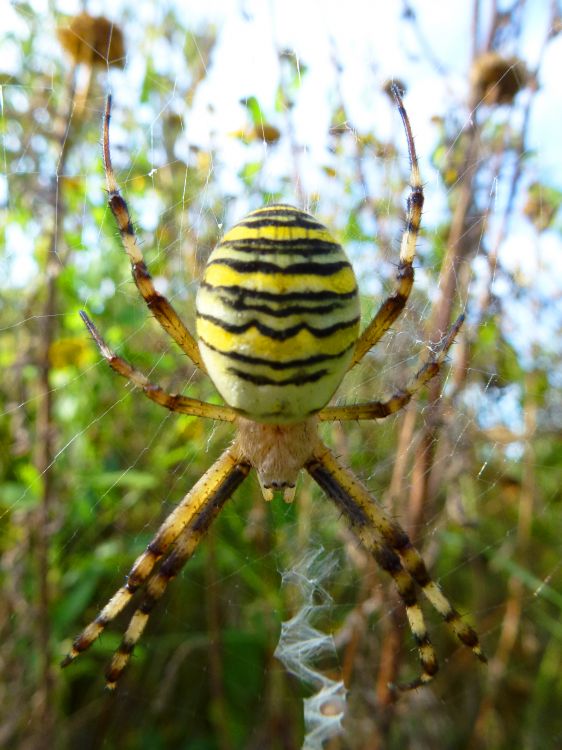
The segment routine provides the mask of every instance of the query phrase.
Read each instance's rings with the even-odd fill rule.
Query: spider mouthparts
[[[296,490],[295,486],[284,487],[283,494],[283,499],[285,503],[289,504],[293,502],[295,497]]]
[[[260,486],[264,500],[268,502],[272,501],[274,497],[274,492],[272,488],[271,487],[267,487],[263,484],[261,480],[259,480]]]
[[[272,487],[264,485],[260,479],[260,487],[265,501],[268,502],[272,501],[276,492],[282,493],[282,495],[284,502],[289,504],[293,502],[296,494],[296,487],[293,485],[278,486],[276,485]]]

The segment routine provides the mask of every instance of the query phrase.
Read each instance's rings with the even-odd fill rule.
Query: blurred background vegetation
[[[356,545],[337,513],[306,480],[301,481],[295,505],[264,504],[254,478],[238,491],[195,556],[156,610],[116,695],[103,691],[103,670],[127,620],[120,617],[87,654],[62,673],[57,665],[78,633],[112,594],[163,518],[227,444],[230,428],[163,412],[108,369],[84,329],[77,311],[86,308],[110,344],[166,389],[212,400],[214,392],[152,320],[136,291],[105,198],[99,141],[105,95],[114,92],[114,165],[137,225],[151,273],[188,323],[192,323],[194,291],[206,258],[225,226],[264,202],[280,199],[311,209],[346,246],[363,284],[365,319],[392,284],[407,192],[408,168],[403,133],[375,53],[366,63],[374,100],[369,127],[357,126],[348,110],[344,59],[335,36],[326,102],[330,122],[318,136],[326,149],[302,141],[297,125],[299,109],[307,97],[307,56],[270,38],[278,69],[267,105],[250,92],[240,104],[244,116],[199,142],[188,133],[213,70],[222,31],[219,22],[190,21],[189,13],[172,3],[127,5],[11,3],[0,62],[2,265],[0,309],[0,542],[2,589],[0,600],[0,746],[24,748],[298,749],[304,740],[303,698],[311,693],[273,657],[282,623],[301,607],[299,586],[282,586],[282,576],[312,551],[336,557],[324,586],[331,598],[314,624],[334,637],[338,658],[318,667],[349,689],[343,735],[325,745],[330,748],[552,748],[562,746],[562,526],[560,483],[562,474],[560,181],[543,171],[529,133],[543,89],[548,58],[560,46],[561,18],[556,3],[463,3],[469,57],[461,62],[437,59],[430,27],[420,21],[415,4],[397,3],[399,20],[416,52],[410,67],[431,71],[447,94],[446,106],[423,124],[409,95],[408,65],[402,82],[414,133],[426,129],[421,165],[428,196],[415,293],[404,318],[337,393],[342,404],[393,393],[415,369],[419,356],[462,309],[468,315],[446,371],[407,410],[384,423],[326,427],[325,436],[407,528],[446,591],[479,632],[491,663],[483,669],[428,612],[443,671],[430,687],[396,697],[387,685],[416,675],[417,659],[402,607],[386,578]],[[235,11],[251,30],[253,6],[241,4]],[[376,23],[377,3],[364,3],[365,26]],[[535,27],[534,55],[527,58],[523,39]],[[546,19],[542,35],[535,29],[538,6]],[[431,110],[432,89],[422,91]],[[217,100],[204,109],[211,120]]]

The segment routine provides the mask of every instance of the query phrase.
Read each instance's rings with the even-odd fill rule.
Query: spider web
[[[470,12],[467,7],[453,18],[442,4],[439,28],[417,8],[380,9],[367,34],[357,27],[366,9],[327,3],[321,17],[313,4],[247,3],[227,11],[219,1],[185,19],[175,4],[97,3],[87,11],[112,18],[126,33],[126,66],[77,71],[75,89],[55,31],[80,9],[71,2],[56,4],[56,18],[40,4],[10,5],[1,71],[2,163],[0,209],[5,214],[0,347],[5,375],[2,387],[2,522],[6,525],[3,654],[7,684],[0,699],[8,708],[0,737],[36,737],[42,727],[61,726],[69,744],[91,732],[105,747],[182,743],[186,726],[195,727],[194,747],[263,747],[307,745],[303,700],[271,657],[284,621],[306,622],[305,613],[337,646],[338,659],[309,654],[319,673],[349,687],[343,724],[348,730],[334,747],[362,747],[376,733],[387,740],[382,713],[388,713],[397,746],[453,746],[479,740],[483,727],[517,744],[526,733],[553,743],[562,733],[556,706],[560,660],[559,466],[560,462],[560,327],[559,148],[551,127],[559,42],[546,2],[527,14],[517,10],[506,30],[495,32],[498,47],[537,68],[541,88],[522,93],[513,108],[467,108]],[[439,682],[382,708],[375,678],[397,632],[401,674],[414,675],[418,664],[398,601],[320,493],[301,481],[295,506],[265,505],[252,478],[229,504],[211,534],[153,616],[120,692],[109,704],[101,693],[103,663],[117,644],[125,622],[116,622],[73,670],[60,675],[54,666],[68,643],[118,585],[163,518],[230,440],[228,428],[160,412],[106,368],[82,328],[77,310],[86,308],[113,347],[168,390],[213,399],[213,392],[152,321],[134,287],[105,202],[100,164],[99,124],[106,92],[114,93],[113,159],[156,283],[192,327],[193,299],[203,262],[224,228],[261,202],[279,198],[312,210],[342,238],[362,283],[365,319],[392,286],[409,172],[398,116],[383,91],[384,81],[403,76],[427,194],[414,293],[404,316],[336,396],[346,404],[388,394],[405,384],[427,347],[428,322],[446,294],[438,284],[452,217],[473,166],[473,203],[461,235],[465,250],[454,269],[451,303],[468,317],[444,378],[430,470],[416,476],[414,458],[433,413],[425,394],[406,413],[380,423],[326,429],[324,437],[408,529],[451,600],[475,623],[492,660],[487,673],[441,634],[444,626],[430,618],[431,633],[443,666]],[[337,553],[321,583],[334,602],[328,609],[305,587],[300,611],[281,585],[280,571],[296,571],[318,544]],[[424,476],[430,484],[422,510],[414,514],[411,497]],[[479,155],[466,163],[469,133],[476,126]],[[21,669],[22,643],[33,656],[35,669]],[[481,45],[493,25],[481,8]],[[524,721],[516,728],[522,694],[525,698]],[[501,691],[515,708],[502,712]]]
[[[316,668],[316,662],[320,659],[337,657],[333,637],[316,628],[313,622],[332,605],[330,594],[323,588],[323,581],[329,578],[332,568],[338,563],[334,557],[329,558],[322,548],[309,550],[303,558],[283,574],[283,586],[293,585],[297,591],[298,610],[294,616],[282,623],[280,636],[275,655],[287,669],[304,683],[313,687],[315,691],[312,696],[304,700],[304,714],[305,736],[302,747],[306,750],[321,750],[325,742],[342,734],[342,720],[345,714],[346,692],[342,680],[335,681]]]

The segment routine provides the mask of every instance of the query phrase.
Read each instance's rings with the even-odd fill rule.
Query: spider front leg
[[[147,305],[161,326],[176,342],[191,360],[196,367],[205,372],[206,368],[202,360],[197,342],[182,321],[166,297],[159,293],[155,288],[137,240],[127,204],[121,195],[113,170],[110,151],[109,128],[111,112],[111,96],[107,97],[103,125],[103,154],[109,205],[118,226],[123,246],[130,260],[133,277],[136,285]]]
[[[222,455],[185,496],[180,503],[165,520],[145,551],[136,560],[128,576],[125,585],[118,590],[95,618],[74,641],[71,650],[62,662],[63,668],[71,663],[79,654],[88,649],[101,634],[107,625],[116,618],[129,602],[137,590],[142,587],[151,575],[155,567],[174,543],[178,541],[185,529],[189,529],[193,534],[196,547],[210,523],[224,503],[247,476],[250,469],[249,464],[234,450],[229,447]],[[142,631],[137,628],[137,639]],[[128,643],[134,638],[129,638]]]
[[[401,92],[397,85],[392,85],[391,90],[404,127],[407,142],[410,164],[410,194],[407,200],[407,214],[401,244],[399,262],[396,274],[396,288],[393,294],[384,301],[371,322],[363,332],[357,341],[349,369],[359,362],[380,339],[402,312],[410,295],[414,280],[413,264],[417,240],[419,232],[424,201],[424,195],[411,126],[403,104]]]
[[[368,491],[352,472],[344,467],[324,444],[319,444],[306,468],[313,478],[342,511],[354,532],[362,543],[373,555],[381,567],[391,575],[403,600],[412,632],[418,648],[422,672],[418,679],[402,687],[408,690],[429,682],[438,670],[437,658],[430,642],[421,609],[416,599],[414,583],[420,587],[423,593],[461,643],[470,648],[480,661],[486,662],[477,634],[470,626],[463,622],[460,615],[430,577],[424,562],[404,531],[374,500]]]

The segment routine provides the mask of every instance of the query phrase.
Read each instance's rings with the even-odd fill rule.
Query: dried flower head
[[[475,100],[487,105],[493,105],[508,104],[512,102],[518,92],[527,85],[529,76],[526,66],[522,61],[515,57],[505,58],[495,51],[485,53],[476,58],[473,64],[471,72],[471,82]]]
[[[76,64],[83,63],[92,67],[113,66],[124,67],[125,54],[123,34],[120,28],[108,19],[102,16],[93,17],[86,13],[81,13],[71,18],[67,26],[59,28],[57,32],[60,43]]]

